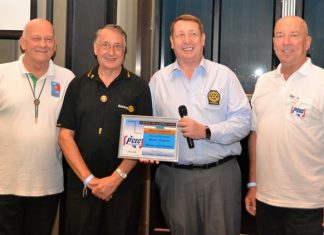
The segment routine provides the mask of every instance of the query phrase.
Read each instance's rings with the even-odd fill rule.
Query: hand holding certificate
[[[138,159],[142,158],[159,161],[167,161],[178,162],[178,139],[177,119],[175,118],[154,117],[144,116],[122,115],[121,127],[119,143],[119,149],[118,156],[119,158]]]

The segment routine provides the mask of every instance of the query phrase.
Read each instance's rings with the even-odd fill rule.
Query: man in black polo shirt
[[[152,115],[152,109],[150,91],[146,81],[127,71],[123,66],[126,49],[127,36],[121,27],[117,25],[107,25],[97,31],[93,46],[96,57],[99,65],[84,75],[73,80],[68,88],[58,122],[60,128],[59,143],[71,168],[68,172],[66,203],[66,233],[76,235],[86,234],[135,235],[138,227],[142,191],[144,182],[142,172],[136,164],[135,160],[117,159],[121,114]]]

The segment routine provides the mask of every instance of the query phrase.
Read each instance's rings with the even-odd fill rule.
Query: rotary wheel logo
[[[219,105],[220,99],[220,95],[218,91],[216,90],[211,90],[210,92],[209,90],[208,96],[207,96],[209,104],[215,105]]]

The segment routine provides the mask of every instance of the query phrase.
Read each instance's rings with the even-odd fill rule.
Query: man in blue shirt
[[[199,234],[212,235],[240,234],[241,195],[241,173],[235,157],[241,153],[240,140],[248,134],[250,129],[250,106],[247,98],[235,74],[225,66],[203,58],[203,52],[205,44],[205,35],[202,23],[197,17],[190,15],[181,15],[173,21],[170,29],[171,33],[170,38],[172,48],[176,56],[176,61],[155,73],[150,82],[154,116],[179,117],[178,107],[182,105],[186,106],[188,115],[181,118],[178,123],[183,137],[180,137],[178,163],[161,163],[156,172],[156,181],[160,194],[162,211],[172,234],[181,235],[195,235]],[[194,147],[189,149],[187,138],[193,139]]]

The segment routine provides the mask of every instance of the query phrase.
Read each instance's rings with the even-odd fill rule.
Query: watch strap
[[[205,126],[205,138],[208,140],[210,140],[211,136],[211,132],[209,127],[207,126]]]
[[[121,178],[126,179],[127,175],[128,174],[124,172],[119,168],[117,168],[116,171],[120,176]]]

